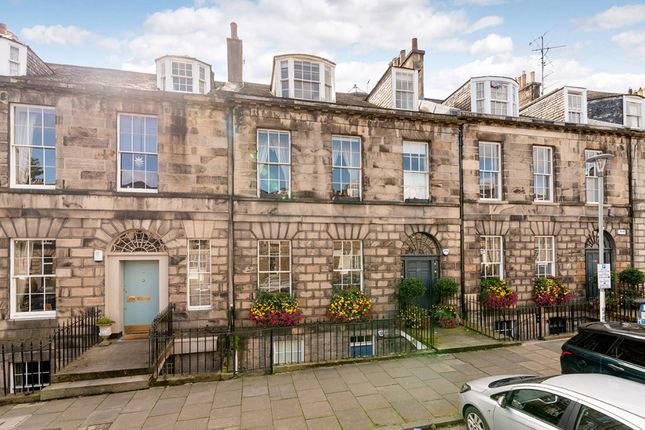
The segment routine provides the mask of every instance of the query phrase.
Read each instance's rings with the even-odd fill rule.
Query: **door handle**
[[[613,364],[612,363],[608,363],[607,366],[611,369],[616,371],[620,371],[620,372],[624,371],[624,368],[621,367]]]

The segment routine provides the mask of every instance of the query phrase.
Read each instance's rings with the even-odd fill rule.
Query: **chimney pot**
[[[530,75],[531,82],[535,82],[535,71],[532,71],[531,70]]]
[[[8,33],[8,28],[6,24],[4,23],[0,23],[0,34],[5,35],[9,34]]]
[[[400,57],[399,55],[400,61],[399,65],[403,64],[404,61],[406,56],[406,50],[401,50],[400,53]]]
[[[238,39],[237,30],[237,25],[235,22],[231,22],[230,25],[231,35],[231,39]]]
[[[412,38],[412,50],[418,50],[418,41],[416,37],[414,38]]]

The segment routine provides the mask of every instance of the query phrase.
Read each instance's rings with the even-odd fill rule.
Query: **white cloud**
[[[93,35],[88,31],[74,26],[67,26],[57,25],[51,26],[38,25],[22,29],[21,37],[28,41],[50,45],[80,45]]]
[[[632,4],[634,5],[614,6],[594,16],[584,19],[578,20],[578,29],[584,31],[608,30],[625,27],[638,23],[645,22],[645,4]]]
[[[645,31],[632,31],[628,32],[624,32],[614,35],[611,40],[628,51],[630,55],[635,57],[641,61],[645,59]]]
[[[506,2],[506,0],[456,0],[455,3],[459,5],[466,5],[485,6],[489,6],[502,4]]]
[[[470,48],[470,53],[473,55],[496,55],[507,54],[511,52],[513,47],[513,43],[511,37],[505,37],[493,33],[480,40],[475,41]]]
[[[478,20],[468,27],[466,31],[469,33],[475,32],[485,28],[498,26],[502,24],[504,21],[503,17],[499,16],[485,16]]]

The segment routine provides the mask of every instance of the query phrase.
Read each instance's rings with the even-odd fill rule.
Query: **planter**
[[[102,339],[102,341],[100,345],[105,346],[109,345],[110,343],[108,339],[111,336],[112,332],[112,324],[98,324],[99,330],[99,335]]]

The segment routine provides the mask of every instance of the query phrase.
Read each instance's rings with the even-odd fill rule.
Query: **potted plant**
[[[568,287],[561,282],[560,279],[553,277],[535,278],[534,285],[534,299],[535,303],[541,306],[556,305],[562,304],[568,302],[571,298],[571,294]]]
[[[399,310],[398,319],[405,328],[417,329],[426,328],[429,326],[431,316],[427,309],[414,304],[410,304]]]
[[[455,328],[460,323],[460,319],[458,311],[457,305],[453,304],[436,304],[432,306],[432,310],[435,321],[436,320],[440,327],[445,328]]]
[[[453,279],[444,277],[437,280],[436,284],[435,284],[433,289],[435,294],[438,298],[440,303],[443,303],[447,298],[455,296],[457,293],[459,288],[459,284]]]
[[[334,292],[332,296],[331,301],[326,313],[331,321],[339,322],[365,321],[370,319],[373,304],[367,296],[357,288],[352,287],[347,289],[340,289]]]
[[[497,277],[491,277],[489,278],[485,278],[480,281],[481,291],[480,298],[484,306],[489,309],[496,309],[505,307],[509,307],[517,303],[517,294],[511,290],[506,281]]]
[[[420,279],[414,278],[405,278],[401,280],[399,287],[399,295],[400,307],[403,309],[409,304],[417,297],[421,295],[425,292],[425,287],[423,283]]]
[[[276,326],[290,326],[298,324],[303,317],[302,312],[296,299],[292,297],[287,292],[276,292],[270,293],[261,290],[258,294],[255,302],[249,313],[249,320],[253,321],[260,325],[273,327]]]
[[[96,323],[99,328],[99,335],[102,339],[101,345],[105,346],[109,344],[108,338],[112,335],[112,326],[115,322],[106,316],[101,316],[103,317],[98,318],[97,323]]]

